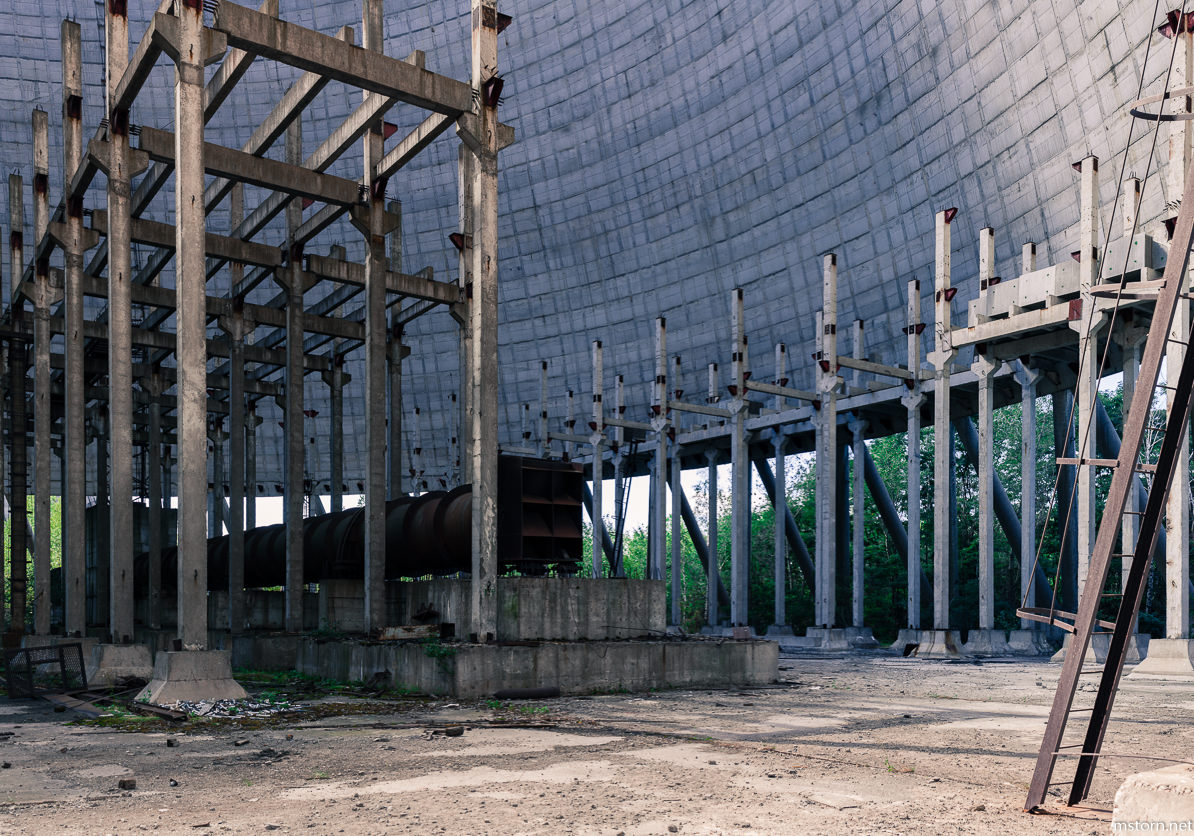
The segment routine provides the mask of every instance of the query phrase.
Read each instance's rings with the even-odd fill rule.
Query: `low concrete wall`
[[[539,578],[503,577],[497,579],[497,640],[502,641],[573,641],[636,638],[663,634],[666,628],[666,592],[664,581],[622,579]],[[391,626],[417,623],[416,615],[431,609],[439,613],[430,623],[454,623],[457,636],[464,637],[470,618],[468,579],[437,579],[426,581],[387,583],[387,621]]]
[[[393,684],[426,693],[468,698],[487,697],[501,689],[557,686],[565,695],[614,691],[640,691],[655,688],[731,688],[775,682],[778,662],[778,645],[765,641],[702,641],[546,642],[536,646],[509,646],[466,644],[363,644],[352,642],[322,642],[303,638],[298,647],[297,669],[302,673],[342,680],[367,680],[380,671],[389,671]]]

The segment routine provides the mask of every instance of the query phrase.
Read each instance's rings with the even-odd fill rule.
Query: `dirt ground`
[[[1030,816],[1020,811],[1059,668],[1046,662],[990,661],[981,664],[916,661],[877,654],[834,658],[782,656],[776,685],[746,690],[601,695],[521,703],[403,700],[387,705],[358,702],[349,716],[325,716],[269,728],[205,726],[199,730],[134,732],[68,723],[73,718],[40,701],[0,702],[0,833],[258,833],[270,831],[322,834],[835,834],[844,833],[1091,834],[1111,832],[1107,822],[1068,816]],[[1105,751],[1189,758],[1194,751],[1194,683],[1128,682],[1120,696]],[[1108,806],[1124,776],[1151,766],[1140,760],[1103,760],[1091,800]],[[433,730],[463,723],[464,734],[450,738]],[[132,791],[117,788],[121,778],[136,780]]]

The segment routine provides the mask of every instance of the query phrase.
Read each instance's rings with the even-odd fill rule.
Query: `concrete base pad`
[[[1030,656],[1052,655],[1055,651],[1041,632],[1033,629],[1017,629],[1009,631],[1008,642],[1008,650],[1011,655]]]
[[[1139,823],[1156,824],[1158,832],[1166,832],[1166,826],[1176,828],[1180,822],[1188,830],[1194,820],[1194,766],[1183,764],[1130,776],[1116,793],[1113,814],[1113,829],[1118,825],[1129,826]]]
[[[969,631],[967,642],[962,647],[962,652],[967,655],[980,656],[1004,656],[1009,655],[1010,651],[1008,640],[1004,631],[993,629],[974,629]]]
[[[847,642],[855,649],[876,649],[880,646],[878,642],[874,637],[871,627],[847,627],[845,630]]]
[[[809,641],[811,646],[821,650],[852,650],[845,628],[808,627],[805,638]]]
[[[429,656],[427,646],[413,642],[368,645],[352,642],[319,642],[306,638],[299,646],[298,669],[301,673],[344,681],[367,680],[379,671],[391,671],[393,685],[429,694],[449,695],[461,698],[481,698],[506,689],[558,687],[563,694],[585,694],[665,688],[733,688],[774,683],[777,673],[779,647],[775,641],[715,641],[696,639],[673,641],[544,642],[529,646],[511,646],[453,643],[440,645],[438,652]]]
[[[1128,676],[1133,679],[1164,678],[1188,679],[1194,678],[1194,640],[1186,639],[1151,639],[1148,644],[1147,655]]]
[[[747,625],[734,627],[728,626],[708,626],[701,628],[700,635],[738,639],[750,639],[757,638],[753,628]]]
[[[1110,633],[1097,633],[1092,636],[1085,656],[1084,663],[1102,665],[1106,660],[1111,637]],[[1129,639],[1128,652],[1124,664],[1133,665],[1138,663],[1147,656],[1150,645],[1149,637],[1141,634],[1135,634]],[[1062,647],[1051,657],[1051,661],[1057,663],[1063,662],[1073,640],[1073,634],[1066,634]]]
[[[965,656],[959,632],[955,630],[922,630],[919,634],[920,639],[919,646],[911,655],[916,658],[925,659],[937,659],[960,658]]]
[[[889,649],[897,652],[901,655],[910,655],[909,647],[913,648],[914,653],[915,646],[919,645],[921,631],[916,628],[905,628],[900,630],[895,641]]]
[[[771,638],[775,638],[794,637],[794,632],[790,625],[778,625],[774,624],[767,627],[765,636]]]
[[[87,664],[88,686],[94,688],[106,688],[116,686],[119,681],[130,678],[149,680],[153,675],[154,667],[149,648],[144,645],[95,644],[91,650],[89,663]]]
[[[248,694],[232,677],[229,651],[212,650],[208,651],[162,651],[157,654],[153,670],[153,679],[137,696],[137,700],[166,705],[183,700],[189,701],[245,698]]]

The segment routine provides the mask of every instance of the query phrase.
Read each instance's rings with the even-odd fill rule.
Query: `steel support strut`
[[[1073,641],[1065,659],[1024,809],[1036,809],[1044,802],[1078,683],[1083,661],[1096,622],[1098,607],[1108,575],[1122,517],[1131,489],[1171,323],[1181,299],[1194,225],[1194,165],[1188,175],[1153,316],[1153,324],[1143,351],[1137,384],[1126,414],[1122,441],[1075,619]],[[1087,795],[1124,663],[1128,640],[1141,602],[1154,545],[1160,531],[1170,483],[1189,418],[1194,380],[1194,352],[1189,352],[1182,363],[1153,480],[1148,495],[1128,579],[1126,583],[1099,686],[1068,801],[1073,806]]]

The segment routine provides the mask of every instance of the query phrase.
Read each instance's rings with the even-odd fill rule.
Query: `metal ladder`
[[[1194,228],[1194,165],[1192,161],[1170,245],[1169,256],[1158,293],[1134,393],[1126,414],[1119,458],[1068,460],[1059,462],[1109,467],[1113,473],[1077,614],[1033,607],[1017,611],[1021,617],[1057,626],[1072,633],[1071,646],[1066,655],[1024,808],[1029,812],[1041,808],[1051,786],[1070,786],[1068,804],[1075,805],[1088,796],[1144,592],[1154,547],[1163,521],[1168,491],[1189,420],[1194,389],[1194,351],[1187,351],[1176,381],[1167,379],[1174,396],[1156,464],[1141,465],[1138,461],[1150,417],[1152,400],[1176,307],[1188,298],[1183,288]],[[1124,556],[1114,549],[1135,473],[1151,473],[1152,477],[1129,570],[1122,592],[1104,593],[1113,559]],[[1093,633],[1110,631],[1111,638],[1106,661],[1101,668],[1082,668]],[[1099,684],[1093,706],[1073,707],[1081,677],[1099,673]],[[1052,781],[1058,757],[1077,755],[1078,762],[1072,781]],[[1089,714],[1081,743],[1062,743],[1071,716]],[[1114,622],[1098,619],[1099,605],[1108,597],[1121,598]]]

